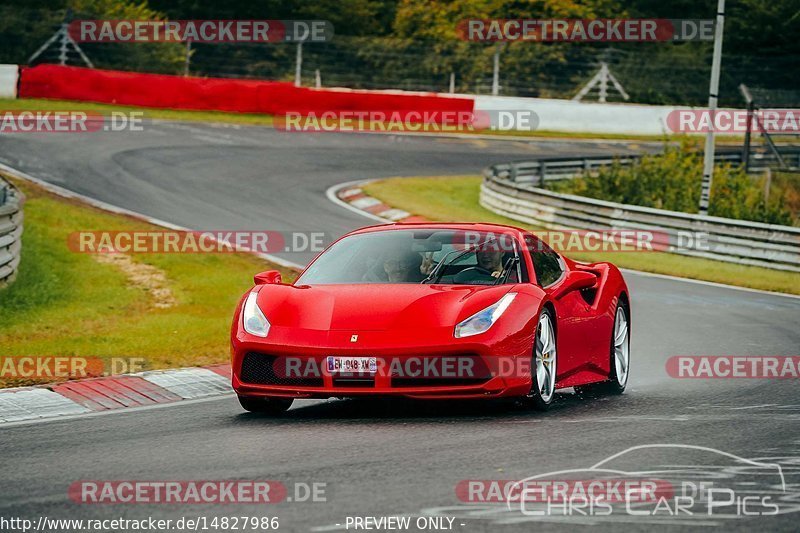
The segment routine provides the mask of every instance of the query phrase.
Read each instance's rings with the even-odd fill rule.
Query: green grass
[[[282,270],[285,279],[292,280],[297,274],[245,253],[195,254],[132,254],[133,261],[149,264],[163,271],[178,304],[166,309],[154,308],[151,293],[135,287],[126,275],[113,265],[101,264],[90,255],[71,252],[67,246],[67,236],[74,231],[109,230],[157,230],[162,229],[128,217],[107,213],[76,201],[63,199],[27,182],[14,181],[26,195],[22,256],[17,280],[0,291],[0,356],[143,357],[147,369],[201,365],[225,362],[229,356],[229,330],[233,312],[239,297],[251,286],[253,273],[270,269]],[[27,385],[29,381],[4,380],[0,376],[0,386]]]
[[[379,199],[388,205],[437,221],[485,222],[498,223],[538,230],[542,229],[494,213],[478,205],[481,178],[476,176],[454,176],[450,177],[431,177],[391,178],[370,183],[363,187],[366,193]],[[610,261],[620,267],[643,271],[771,291],[800,294],[800,274],[659,252],[568,252],[569,257],[583,261]]]

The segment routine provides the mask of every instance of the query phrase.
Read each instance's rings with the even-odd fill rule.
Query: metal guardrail
[[[541,158],[534,161],[522,161],[496,165],[492,167],[500,175],[518,183],[537,183],[541,186],[547,181],[552,181],[572,178],[587,173],[592,173],[615,162],[626,167],[639,161],[642,156],[638,155],[621,156],[555,158]],[[749,173],[760,173],[771,167],[774,159],[770,154],[752,153],[750,157]],[[742,152],[723,152],[715,154],[715,161],[719,163],[742,164]],[[793,162],[792,168],[800,168],[800,151],[784,154],[784,159]]]
[[[480,192],[480,204],[495,213],[536,226],[551,229],[603,230],[607,229],[648,231],[653,238],[653,248],[667,252],[788,271],[800,272],[800,228],[676,212],[610,202],[549,191],[537,187],[509,171],[509,165],[496,165],[486,169]]]
[[[24,195],[9,182],[0,177],[0,286],[11,283],[16,276],[21,254],[21,237],[23,229],[23,211]]]

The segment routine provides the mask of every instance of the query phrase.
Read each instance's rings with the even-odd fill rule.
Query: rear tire
[[[629,378],[630,362],[630,313],[624,302],[620,301],[617,306],[614,323],[612,327],[612,333],[610,351],[610,372],[608,381],[575,387],[575,392],[582,397],[590,398],[605,395],[618,395],[624,392]]]
[[[274,415],[282,413],[289,409],[293,402],[293,398],[265,397],[254,397],[238,396],[239,402],[243,409],[249,412],[263,414],[270,414]]]

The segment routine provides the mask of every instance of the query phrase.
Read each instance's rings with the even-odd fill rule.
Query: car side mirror
[[[273,284],[280,284],[282,281],[281,273],[276,270],[271,270],[267,271],[261,272],[254,276],[254,282],[256,285]]]
[[[597,276],[589,272],[579,271],[570,271],[562,282],[553,289],[552,295],[554,299],[559,299],[569,293],[577,290],[581,290],[592,287],[597,283]]]

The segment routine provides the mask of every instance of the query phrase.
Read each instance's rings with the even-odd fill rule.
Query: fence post
[[[749,90],[745,84],[740,84],[739,89],[745,99],[747,106],[747,123],[742,154],[742,162],[745,172],[748,172],[751,147],[751,137],[753,121],[753,116],[755,108],[755,104]]]
[[[706,135],[704,154],[703,173],[701,188],[701,193],[698,211],[700,215],[708,215],[710,196],[713,179],[715,144],[713,120],[717,110],[722,53],[724,20],[725,16],[725,0],[718,0],[711,73],[709,88],[709,109],[712,123]]]
[[[295,82],[294,83],[296,87],[301,87],[302,57],[302,49],[303,41],[299,41],[297,45],[296,54]]]
[[[500,54],[502,47],[501,43],[496,43],[495,50],[493,58],[493,68],[492,91],[492,96],[499,96],[499,66]]]
[[[190,37],[186,42],[185,60],[184,71],[184,76],[189,76],[190,72],[191,50],[192,49],[191,42],[192,42]]]

